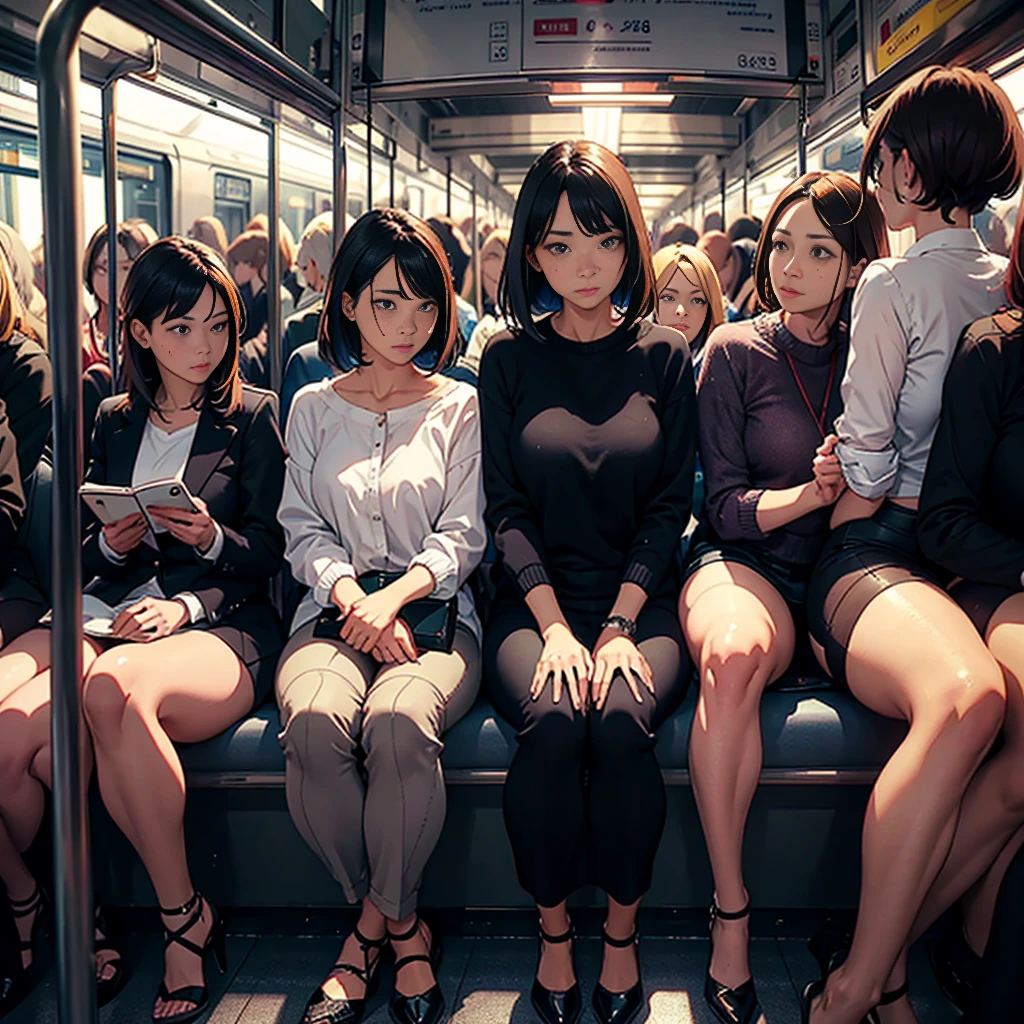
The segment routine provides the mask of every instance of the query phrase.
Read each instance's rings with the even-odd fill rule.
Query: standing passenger
[[[695,387],[688,347],[679,332],[645,322],[655,298],[649,243],[635,189],[618,157],[595,143],[555,144],[532,165],[517,200],[502,287],[504,313],[513,330],[494,337],[482,361],[480,384],[488,519],[504,568],[487,630],[485,657],[489,684],[497,709],[518,728],[518,748],[504,789],[505,818],[521,883],[538,905],[542,946],[531,1002],[545,1024],[573,1024],[583,1009],[572,960],[567,897],[589,879],[608,894],[604,962],[592,1002],[601,1024],[628,1024],[643,1008],[636,930],[637,905],[648,888],[666,813],[664,783],[654,752],[656,729],[682,700],[688,676],[675,606],[679,582],[674,557],[691,504],[696,427]],[[555,312],[535,322],[537,308]]]
[[[389,942],[397,957],[390,1011],[397,1024],[439,1024],[446,1008],[436,977],[441,939],[417,918],[420,879],[444,824],[446,792],[440,762],[443,734],[471,708],[479,688],[481,629],[467,581],[486,548],[476,389],[434,372],[451,358],[457,335],[454,293],[446,255],[428,225],[400,209],[367,212],[348,232],[331,269],[321,327],[321,353],[342,375],[305,387],[294,400],[288,426],[288,474],[280,514],[293,573],[310,591],[297,611],[277,679],[289,808],[296,826],[353,902],[361,902],[361,915],[326,982],[311,996],[303,1019],[310,1024],[353,1024],[362,1017],[368,993],[379,978],[379,960]],[[421,650],[411,628],[413,604],[423,597],[458,605],[453,641]]]
[[[871,177],[890,229],[913,229],[918,240],[901,259],[879,259],[862,274],[852,309],[850,360],[842,388],[844,403],[835,451],[848,487],[833,513],[834,531],[813,574],[808,603],[811,629],[834,679],[874,712],[909,721],[909,734],[880,773],[869,803],[862,840],[862,880],[857,925],[847,960],[824,981],[810,984],[804,992],[804,1019],[815,1024],[855,1024],[883,1000],[882,1020],[909,1020],[903,949],[927,893],[949,853],[965,793],[1002,725],[1006,699],[1003,673],[968,618],[941,587],[949,573],[923,555],[916,536],[918,498],[940,410],[943,381],[963,325],[998,308],[1007,261],[987,251],[969,222],[993,197],[1010,195],[1019,185],[1024,164],[1024,139],[1012,103],[987,75],[962,68],[929,67],[909,78],[882,106],[866,140],[861,172],[863,188]]]
[[[708,846],[715,886],[712,904],[712,944],[704,995],[717,1019],[728,1024],[747,1024],[757,1019],[758,1005],[747,957],[749,897],[743,881],[742,850],[746,819],[761,770],[760,694],[789,669],[797,644],[807,648],[807,588],[814,562],[828,534],[829,510],[845,486],[836,467],[829,478],[818,477],[811,468],[827,427],[841,410],[839,389],[847,359],[849,297],[867,263],[888,252],[883,216],[877,202],[846,174],[810,172],[782,191],[771,209],[755,265],[758,296],[768,314],[716,330],[709,341],[698,390],[701,458],[705,473],[706,513],[694,536],[679,612],[690,653],[699,666],[700,695],[689,744],[691,779]]]

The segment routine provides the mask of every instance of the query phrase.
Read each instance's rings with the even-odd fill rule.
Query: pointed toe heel
[[[750,915],[751,907],[749,902],[742,910],[735,912],[723,912],[714,899],[710,907],[709,940],[710,947],[705,979],[704,993],[706,1002],[717,1020],[723,1024],[756,1024],[761,1013],[753,978],[748,979],[736,988],[731,988],[714,979],[711,973],[711,963],[714,949],[713,930],[715,920],[732,921],[742,920]]]
[[[607,931],[603,930],[602,939],[605,944],[614,948],[633,948],[637,958],[638,981],[627,991],[620,993],[613,993],[599,983],[595,987],[592,998],[592,1006],[599,1024],[630,1024],[637,1017],[644,1005],[645,999],[640,970],[638,948],[639,936],[636,930],[627,939],[615,939],[608,935]]]
[[[342,961],[335,964],[331,974],[348,973],[364,983],[365,995],[362,999],[330,998],[320,986],[307,1002],[301,1024],[357,1024],[363,1018],[368,1000],[374,995],[379,982],[379,964],[382,953],[388,942],[387,936],[374,940],[366,938],[357,927],[353,931],[363,956],[363,968]],[[371,952],[378,951],[371,961]]]
[[[416,962],[430,963],[435,976],[435,984],[425,992],[405,997],[395,990],[389,1003],[389,1014],[394,1024],[443,1024],[447,1019],[447,1005],[442,991],[436,979],[444,953],[440,931],[435,926],[430,933],[429,954],[413,954],[396,960],[394,967],[396,977],[403,967]],[[417,918],[411,929],[399,935],[389,933],[388,937],[392,943],[411,940],[420,930],[423,923]]]
[[[578,983],[574,983],[568,990],[562,991],[546,989],[535,977],[531,991],[531,1004],[543,1024],[577,1024],[582,1014],[583,1006],[581,993]],[[538,929],[540,941],[551,945],[569,942],[575,935],[571,926],[564,934],[555,936],[549,935],[540,925]]]

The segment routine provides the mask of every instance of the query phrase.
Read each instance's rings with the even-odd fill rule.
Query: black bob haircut
[[[576,225],[588,235],[598,235],[615,229],[623,233],[626,254],[619,286],[613,296],[613,304],[621,311],[625,325],[631,326],[654,310],[655,283],[649,236],[633,183],[619,158],[597,143],[585,140],[557,142],[534,162],[523,183],[516,203],[506,259],[499,286],[499,301],[506,320],[513,328],[540,340],[533,316],[556,307],[544,275],[530,264],[527,253],[536,250],[551,228],[562,193],[566,193]]]
[[[241,408],[241,383],[238,373],[239,340],[244,313],[240,294],[222,259],[214,250],[199,242],[175,236],[157,241],[141,252],[129,272],[121,297],[122,339],[130,402],[141,400],[151,409],[157,409],[155,397],[162,380],[155,353],[137,343],[131,332],[131,324],[137,320],[149,331],[157,320],[163,323],[190,313],[202,299],[207,288],[211,288],[216,296],[207,316],[211,315],[218,295],[227,309],[229,342],[225,354],[204,385],[203,393],[196,398],[196,408],[205,402],[224,417]]]
[[[452,276],[445,250],[434,231],[421,219],[403,210],[389,208],[370,211],[361,216],[347,232],[333,260],[326,288],[318,335],[320,358],[342,372],[369,365],[364,356],[362,339],[357,324],[345,315],[341,303],[346,293],[356,302],[380,270],[392,260],[396,262],[400,287],[407,286],[413,294],[401,296],[428,299],[437,303],[438,315],[430,339],[413,360],[418,367],[432,372],[445,368],[451,361],[459,335]]]

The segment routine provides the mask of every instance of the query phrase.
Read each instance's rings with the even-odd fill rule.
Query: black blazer
[[[276,395],[244,385],[242,409],[226,417],[207,406],[203,408],[183,479],[190,492],[202,498],[225,534],[223,549],[215,564],[201,558],[194,548],[166,534],[158,535],[159,552],[144,543],[133,550],[124,566],[113,565],[103,554],[98,543],[102,525],[84,509],[83,573],[86,579],[92,578],[85,591],[112,605],[155,574],[164,593],[171,596],[187,590],[195,594],[204,607],[209,624],[215,625],[248,601],[266,600],[267,583],[280,570],[285,545],[283,531],[277,520],[285,473],[285,450],[278,425]],[[86,480],[110,485],[129,486],[148,414],[146,403],[121,394],[102,401],[98,411]]]

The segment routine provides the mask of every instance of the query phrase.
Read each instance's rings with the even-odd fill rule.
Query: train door
[[[249,222],[252,215],[252,181],[248,178],[217,172],[214,178],[214,214],[223,224],[229,241],[237,237]]]

